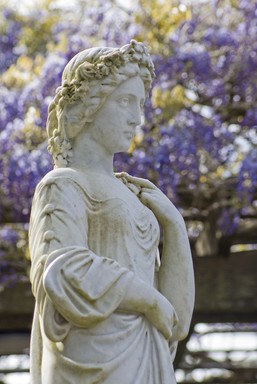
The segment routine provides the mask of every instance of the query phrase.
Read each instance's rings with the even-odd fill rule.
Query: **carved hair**
[[[72,139],[89,123],[93,121],[94,115],[104,103],[107,97],[114,91],[116,87],[127,79],[139,75],[142,79],[145,86],[146,93],[150,90],[151,84],[155,76],[153,64],[145,46],[141,43],[131,40],[130,44],[124,46],[120,48],[96,48],[88,49],[77,54],[66,66],[63,72],[62,81],[62,85],[57,88],[54,100],[50,103],[48,111],[47,132],[49,139],[48,151],[52,154],[54,161],[56,167],[64,167],[68,165],[69,159],[72,155]]]

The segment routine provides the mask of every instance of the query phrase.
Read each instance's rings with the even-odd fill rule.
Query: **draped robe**
[[[31,340],[31,384],[174,384],[175,380],[169,343],[163,336],[147,319],[144,315],[137,312],[122,311],[119,306],[125,295],[128,288],[138,278],[149,284],[149,289],[154,286],[156,268],[158,268],[159,225],[153,213],[139,201],[135,195],[127,189],[128,196],[117,196],[110,194],[102,199],[93,198],[88,191],[88,185],[84,174],[69,168],[59,168],[47,174],[37,187],[33,201],[29,237],[32,264],[31,269],[32,288],[36,301]]]

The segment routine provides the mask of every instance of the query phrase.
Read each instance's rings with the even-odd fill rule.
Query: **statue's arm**
[[[179,340],[184,339],[188,334],[191,321],[194,304],[195,291],[194,282],[194,277],[191,253],[186,227],[183,219],[178,212],[170,216],[170,221],[163,229],[163,248],[161,264],[159,272],[159,288],[163,295],[173,304],[175,309],[176,309],[179,320],[173,331],[173,340]]]
[[[146,179],[136,178],[122,172],[119,177],[123,177],[137,189],[136,193],[143,204],[147,206],[152,210],[163,229],[163,249],[160,268],[158,274],[158,289],[174,307],[178,317],[178,321],[173,330],[172,340],[180,340],[185,338],[188,333],[193,312],[195,292],[193,267],[190,247],[186,227],[183,218],[179,212],[171,202],[156,186]]]

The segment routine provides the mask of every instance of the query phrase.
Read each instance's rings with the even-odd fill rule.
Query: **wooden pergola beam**
[[[218,322],[229,321],[234,322],[239,321],[252,322],[257,320],[257,251],[250,251],[231,254],[227,257],[198,257],[194,258],[194,262],[196,281],[196,299],[194,315],[194,322]]]
[[[0,333],[0,355],[23,354],[28,354],[29,352],[30,338],[30,332],[17,332],[13,333]]]

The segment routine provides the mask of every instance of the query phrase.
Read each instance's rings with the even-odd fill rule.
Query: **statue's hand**
[[[172,336],[174,326],[178,323],[178,319],[175,311],[173,307],[167,299],[160,293],[156,290],[156,296],[153,301],[153,304],[149,306],[145,314],[150,323],[158,329],[163,335],[168,341]]]
[[[135,276],[126,291],[126,293],[117,309],[118,311],[122,311],[143,314],[151,324],[161,332],[166,339],[170,339],[172,335],[174,326],[179,322],[174,308],[164,295],[160,293],[157,289]]]
[[[153,183],[146,179],[134,177],[126,173],[121,173],[116,176],[125,181],[128,186],[138,197],[142,203],[152,210],[160,224],[165,227],[173,223],[173,224],[183,219],[180,213],[174,205],[161,190],[156,187]]]

